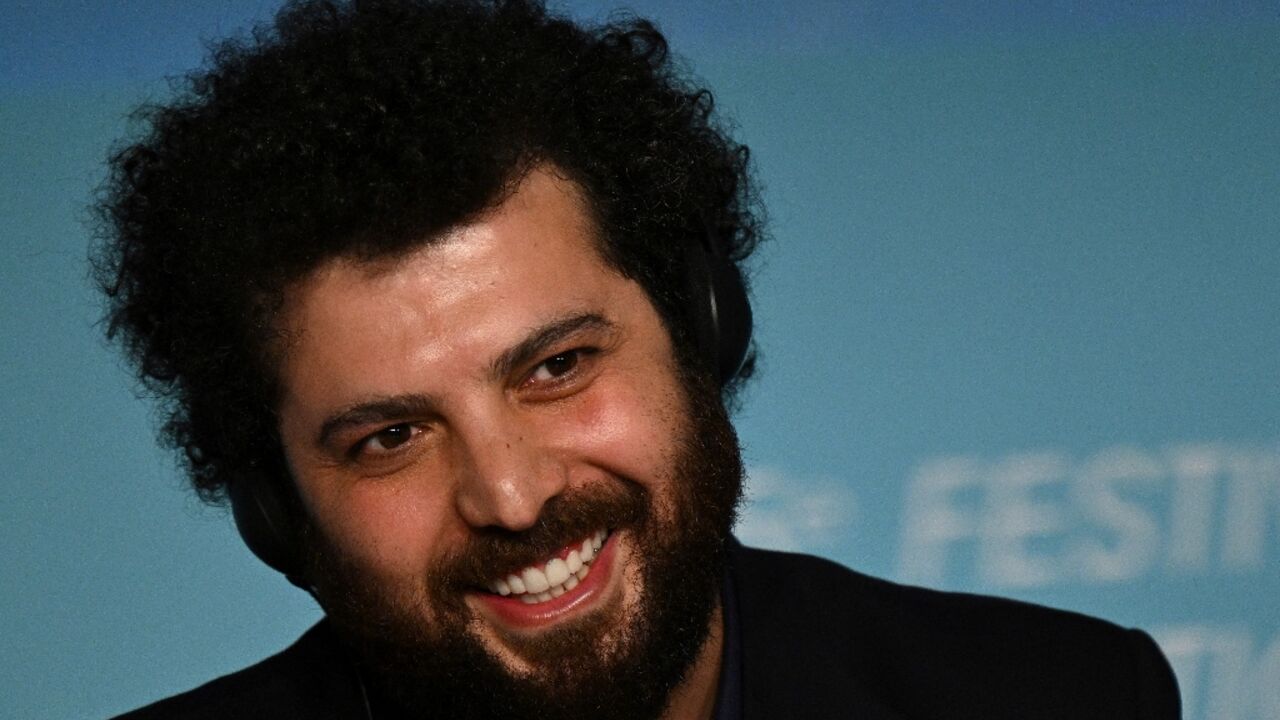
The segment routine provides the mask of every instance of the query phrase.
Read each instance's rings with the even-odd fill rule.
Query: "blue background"
[[[1280,719],[1280,175],[1280,11],[1270,2],[1163,3],[787,2],[635,2],[631,8],[655,16],[753,151],[775,237],[752,265],[763,370],[737,419],[752,477],[741,533],[750,542],[816,551],[877,575],[949,588],[999,593],[1080,610],[1151,630],[1172,657],[1191,719]],[[237,31],[275,11],[270,2],[8,2],[0,2],[0,378],[3,491],[0,514],[0,718],[103,717],[182,690],[277,651],[319,617],[314,604],[248,555],[223,511],[199,505],[154,437],[155,412],[133,396],[129,371],[99,337],[97,300],[87,280],[88,206],[110,144],[127,133],[129,107],[167,96],[166,78],[202,62],[202,40]],[[577,17],[603,19],[608,11],[588,2],[570,2]]]

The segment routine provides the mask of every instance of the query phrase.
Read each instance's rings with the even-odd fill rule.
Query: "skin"
[[[549,500],[578,490],[627,482],[642,485],[654,500],[653,511],[666,519],[675,491],[670,480],[674,445],[688,421],[669,335],[641,287],[606,265],[596,249],[594,228],[575,185],[544,166],[530,172],[500,206],[403,257],[372,263],[341,259],[329,262],[289,291],[282,317],[288,339],[280,369],[284,392],[279,409],[281,439],[306,512],[327,540],[384,584],[408,596],[427,597],[423,571],[478,533],[528,530]],[[643,589],[626,530],[613,534],[615,556],[607,576],[590,595],[558,612],[512,620],[478,587],[464,595],[470,628],[510,671],[519,675],[538,671],[520,652],[541,634],[600,612],[623,623]],[[667,717],[710,717],[719,675],[721,621],[716,611],[708,641],[668,704]],[[618,640],[605,629],[602,646]],[[433,622],[427,606],[421,622]]]

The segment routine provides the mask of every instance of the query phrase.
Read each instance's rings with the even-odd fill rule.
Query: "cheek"
[[[557,442],[590,468],[597,468],[654,490],[665,482],[670,473],[675,444],[683,426],[683,415],[678,412],[679,396],[669,387],[619,382],[608,384],[573,407],[562,425]]]
[[[308,509],[319,528],[345,555],[376,575],[387,578],[420,578],[448,540],[447,501],[442,494],[372,481],[357,481],[341,493],[331,493],[308,502]]]

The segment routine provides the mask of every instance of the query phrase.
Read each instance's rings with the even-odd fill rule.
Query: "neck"
[[[724,640],[724,626],[721,608],[718,604],[711,617],[708,636],[683,681],[673,690],[666,710],[662,716],[663,720],[710,720],[714,710],[720,678]]]

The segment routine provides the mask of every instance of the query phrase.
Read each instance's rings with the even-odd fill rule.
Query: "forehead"
[[[577,186],[545,169],[534,169],[498,207],[396,258],[365,262],[345,257],[329,261],[287,291],[280,321],[288,339],[280,363],[287,394],[308,376],[338,376],[341,369],[379,376],[440,363],[448,357],[490,354],[519,339],[522,333],[557,315],[586,310],[599,312],[647,298],[635,283],[626,279],[605,262],[599,250],[598,233]]]

